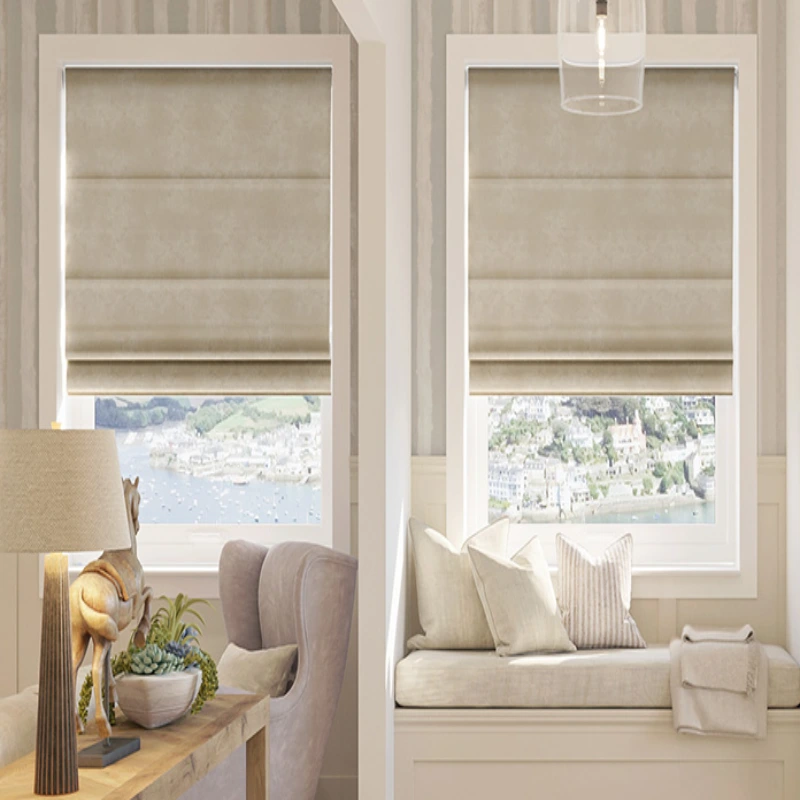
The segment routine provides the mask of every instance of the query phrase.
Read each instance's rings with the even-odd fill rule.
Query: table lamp
[[[69,794],[78,790],[75,688],[72,663],[67,552],[128,549],[131,537],[124,502],[114,431],[0,430],[0,551],[45,553],[34,793],[41,795]]]

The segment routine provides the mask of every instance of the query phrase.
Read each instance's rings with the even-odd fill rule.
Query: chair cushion
[[[36,736],[36,725],[38,705],[38,691],[36,687],[29,687],[19,694],[0,699],[0,769],[34,750]]]
[[[670,708],[670,660],[668,647],[658,645],[643,649],[598,650],[501,658],[491,651],[420,651],[411,653],[396,666],[396,701],[400,706],[426,708]],[[800,705],[800,667],[782,647],[765,645],[769,663],[768,705],[772,708],[793,708]]]
[[[272,697],[280,697],[286,694],[292,672],[297,660],[298,646],[288,645],[263,650],[247,651],[230,642],[223,653],[218,664],[218,676],[220,683],[257,694],[263,694]]]

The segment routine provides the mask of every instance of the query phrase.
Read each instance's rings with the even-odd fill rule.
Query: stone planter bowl
[[[202,672],[194,666],[184,671],[158,676],[127,673],[116,677],[117,702],[128,719],[147,729],[161,728],[179,719],[189,711],[199,692],[202,679]]]

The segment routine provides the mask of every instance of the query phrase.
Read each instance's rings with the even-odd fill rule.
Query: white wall
[[[791,2],[787,8],[785,32],[786,38],[786,81],[785,85],[787,110],[786,143],[786,180],[787,192],[786,215],[787,248],[786,259],[787,266],[786,289],[787,320],[786,375],[787,409],[786,431],[787,437],[787,530],[786,553],[787,581],[787,645],[794,657],[800,659],[800,415],[797,410],[800,399],[800,263],[800,227],[796,224],[800,216],[800,46],[800,3]]]
[[[381,4],[374,1],[358,5],[372,13],[377,27],[364,31],[367,41],[359,39],[359,300],[359,548],[360,570],[359,601],[359,797],[369,800],[393,797],[394,715],[394,664],[402,652],[406,526],[410,501],[411,411],[410,314],[411,260],[411,0],[395,0]],[[344,3],[339,7],[347,21],[348,17]]]

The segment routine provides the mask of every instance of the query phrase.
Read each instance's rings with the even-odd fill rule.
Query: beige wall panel
[[[635,620],[641,634],[648,644],[653,644],[661,642],[659,626],[659,600],[645,599],[632,600],[631,609],[631,613]]]
[[[20,314],[20,336],[18,342],[20,353],[20,372],[9,384],[10,391],[18,391],[21,401],[21,412],[17,427],[36,428],[38,419],[37,349],[38,329],[37,301],[38,297],[36,273],[38,268],[38,92],[37,78],[38,56],[37,4],[33,2],[21,3],[21,92],[19,152],[20,206],[21,216],[24,221],[20,234],[20,267],[22,272]]]
[[[662,278],[666,276],[676,279],[729,278],[732,272],[733,242],[732,181],[728,179],[640,180],[612,179],[575,180],[543,179],[474,179],[470,181],[469,211],[470,277],[575,279],[580,278]]]
[[[100,0],[73,0],[74,4],[74,32],[83,34],[98,33],[99,5]]]
[[[166,70],[80,69],[67,72],[67,119],[68,177],[185,178],[324,178],[330,175],[331,72],[323,69]],[[160,131],[154,141],[152,130]]]
[[[17,555],[2,553],[0,557],[0,608],[4,609],[0,617],[0,639],[4,644],[3,652],[0,656],[0,697],[14,694],[17,690],[17,654],[16,650],[17,636],[17,591]]]
[[[473,69],[469,78],[469,169],[471,178],[601,178],[639,177],[654,178],[731,177],[733,168],[734,114],[734,76],[732,70],[647,70],[643,110],[635,114],[607,118],[565,114],[560,107],[557,69]]]
[[[213,34],[221,34],[230,33],[231,21],[231,5],[230,0],[207,0],[208,33]]]
[[[7,30],[7,6],[3,2],[0,6],[0,428],[6,427],[7,405],[7,357],[6,353],[8,321],[7,309],[8,295],[8,277],[6,264],[8,259],[8,244],[6,232],[7,202],[7,194],[6,189],[8,177],[7,161],[9,129],[8,110],[8,50],[6,46]]]
[[[714,602],[707,600],[680,600],[677,604],[677,626],[680,631],[685,624],[699,624],[711,626],[751,624],[762,641],[779,644],[785,644],[784,618],[780,611],[784,604],[784,594],[781,590],[785,564],[780,555],[781,538],[784,532],[781,515],[785,513],[785,507],[775,504],[765,505],[759,504],[758,600],[731,600]]]
[[[68,183],[68,201],[66,205],[66,273],[68,278],[167,279],[248,278],[326,279],[330,270],[330,184],[327,179],[165,180],[113,180],[71,179]]]

